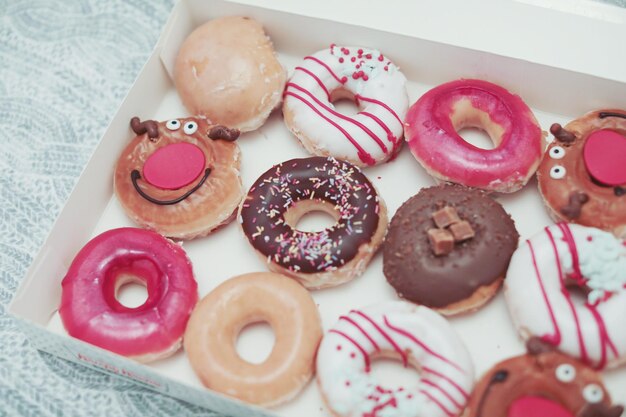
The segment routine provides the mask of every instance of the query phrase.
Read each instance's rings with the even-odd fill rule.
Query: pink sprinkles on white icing
[[[359,160],[367,165],[373,165],[395,154],[402,142],[403,130],[402,120],[406,114],[408,103],[405,86],[406,79],[391,62],[379,51],[354,47],[340,47],[333,44],[330,48],[304,58],[304,63],[297,67],[285,91],[285,106],[303,113],[302,118],[298,122],[298,130],[304,131],[319,126],[319,119],[325,121],[333,132],[330,139],[327,134],[320,135],[320,146],[329,149],[335,157],[349,157],[333,137],[338,134],[351,144]],[[355,103],[359,106],[360,112],[352,117],[337,112],[332,104],[332,93],[336,90],[348,90],[354,97]],[[315,131],[307,132],[307,137],[316,138]],[[303,108],[298,108],[298,104],[304,104]]]

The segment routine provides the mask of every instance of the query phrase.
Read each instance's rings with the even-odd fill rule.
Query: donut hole
[[[332,227],[338,222],[340,216],[333,204],[324,201],[316,200],[304,200],[295,203],[292,207],[287,210],[284,215],[285,221],[288,225],[297,230],[304,232],[311,232],[316,233]]]
[[[254,364],[261,364],[269,357],[273,349],[275,342],[275,334],[270,324],[264,321],[247,324],[238,334],[236,344],[236,350],[240,358],[247,362]]]
[[[465,127],[457,132],[464,140],[466,142],[478,148],[486,150],[492,150],[496,148],[496,146],[492,140],[488,133],[480,128],[472,127]]]
[[[344,115],[349,116],[353,116],[359,113],[360,110],[352,93],[344,89],[338,89],[331,93],[331,101],[336,111]]]
[[[145,282],[142,278],[129,274],[120,274],[117,278],[115,294],[115,299],[124,307],[133,309],[138,308],[144,305],[148,298],[148,290]]]
[[[464,140],[470,144],[481,149],[492,150],[498,147],[502,140],[504,129],[502,126],[492,121],[488,113],[473,106],[470,100],[466,99],[460,99],[454,106],[453,112],[451,116],[451,121],[458,135]]]
[[[416,390],[419,383],[419,373],[417,369],[409,363],[405,368],[399,358],[377,357],[371,363],[371,369],[370,373],[377,384],[386,389],[395,390],[402,388],[406,391]]]

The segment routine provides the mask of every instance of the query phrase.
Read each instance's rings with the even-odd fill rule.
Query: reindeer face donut
[[[396,154],[402,144],[403,130],[402,122],[408,108],[408,97],[405,85],[406,79],[396,66],[377,50],[354,47],[341,47],[333,44],[329,48],[306,57],[301,65],[296,67],[293,75],[287,84],[283,109],[285,123],[308,151],[314,155],[331,156],[347,160],[358,166],[373,165],[388,160]],[[354,99],[359,111],[356,115],[345,115],[336,110],[333,102],[342,98]]]
[[[626,361],[626,332],[623,321],[626,316],[626,242],[598,229],[572,224],[560,223],[549,227],[526,242],[513,255],[505,281],[505,294],[511,315],[519,331],[524,338],[539,337],[544,341],[596,368],[615,366]],[[582,299],[573,296],[572,290],[587,295]]]
[[[530,353],[500,362],[487,372],[478,383],[470,399],[464,417],[619,417],[623,411],[623,406],[611,405],[611,400],[597,372],[570,357],[551,350],[535,339],[528,343]]]
[[[395,301],[352,311],[348,314],[340,317],[339,321],[323,338],[317,357],[317,378],[323,398],[335,417],[342,417],[452,417],[460,415],[466,404],[474,382],[474,370],[468,353],[462,342],[445,319],[431,310],[402,301]],[[405,367],[410,365],[418,369],[415,388],[402,388],[390,389],[380,386],[370,372],[371,361],[380,357],[390,357],[402,360]]]
[[[234,213],[243,196],[243,190],[239,174],[239,148],[233,141],[239,136],[239,131],[211,124],[204,117],[177,119],[159,123],[151,120],[140,122],[138,118],[132,118],[131,127],[137,135],[128,145],[119,157],[114,176],[114,190],[128,216],[138,224],[172,238],[189,239],[205,235],[234,218]]]
[[[461,79],[443,84],[427,92],[410,108],[406,118],[405,135],[412,153],[429,174],[444,181],[459,183],[468,186],[496,192],[514,192],[523,187],[537,169],[542,158],[544,147],[543,133],[531,110],[520,97],[497,85],[485,81]],[[476,127],[487,131],[496,148],[489,150],[479,148],[465,141],[457,132],[466,127]]]
[[[333,286],[351,280],[361,274],[382,242],[387,226],[387,217],[385,205],[372,184],[358,168],[347,162],[325,157],[312,157],[287,161],[275,166],[260,176],[252,186],[240,209],[240,219],[244,233],[256,251],[272,270],[298,279],[305,287],[313,289]],[[336,222],[333,226],[317,232],[305,232],[296,228],[299,219],[308,212],[316,210],[326,212],[335,218]]]
[[[563,128],[558,124],[553,124],[550,130],[556,139],[548,146],[547,154],[538,171],[539,189],[552,215],[556,219],[599,228],[611,232],[620,237],[626,238],[626,110],[601,110],[591,112],[569,123]]]

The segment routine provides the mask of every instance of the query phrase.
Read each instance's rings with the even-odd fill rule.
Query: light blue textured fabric
[[[174,1],[170,0],[0,0],[0,416],[151,416],[212,416],[216,414],[180,402],[117,379],[35,351],[6,312],[6,308],[28,266],[45,238],[102,133],[151,52]]]

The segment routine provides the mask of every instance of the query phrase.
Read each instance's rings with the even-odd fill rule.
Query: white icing
[[[170,130],[174,131],[180,128],[181,124],[179,120],[175,119],[173,119],[166,122],[166,127]]]
[[[334,328],[324,336],[319,349],[317,359],[317,375],[322,393],[334,414],[343,417],[361,417],[365,415],[377,417],[446,417],[459,414],[465,406],[474,381],[474,372],[470,357],[462,342],[445,319],[430,309],[403,301],[393,301],[359,310],[375,323],[404,352],[409,352],[409,363],[418,364],[422,372],[415,374],[417,385],[415,389],[378,390],[379,386],[367,369],[363,354],[350,339],[363,348],[368,357],[376,357],[377,351],[370,339],[385,353],[397,352],[392,343],[369,321],[357,312],[352,312],[346,316],[356,324],[341,318]],[[402,330],[412,335],[429,349],[431,353],[393,328]]]
[[[194,134],[197,131],[198,127],[197,123],[192,121],[188,121],[190,122],[186,122],[183,129],[185,134],[190,135]]]
[[[565,155],[565,149],[559,146],[555,146],[549,149],[549,156],[553,159],[562,159]]]
[[[598,403],[602,401],[604,397],[603,389],[597,384],[589,384],[583,388],[583,395],[584,399],[590,403]]]
[[[343,129],[378,163],[386,160],[391,157],[394,146],[394,139],[389,138],[385,129],[373,118],[362,113],[370,113],[380,120],[391,132],[396,142],[401,143],[403,136],[403,121],[408,109],[408,99],[405,76],[385,57],[380,61],[381,53],[377,50],[355,47],[346,48],[350,53],[344,54],[341,46],[335,46],[318,52],[312,55],[313,59],[306,59],[298,66],[303,69],[296,69],[287,86],[284,107],[294,115],[292,130],[300,139],[308,138],[321,153],[328,152],[333,156],[354,161],[360,161],[357,149],[341,131]],[[330,93],[344,89],[352,94],[384,102],[393,112],[378,104],[362,100],[358,102],[359,113],[348,117],[364,126],[382,142],[386,151],[361,127],[334,114],[335,107],[329,100],[327,92],[318,84],[318,78]],[[353,73],[363,71],[364,77],[353,78]],[[304,103],[302,99],[314,106],[323,117]],[[356,58],[361,48],[363,57],[352,62],[351,58]],[[346,82],[342,84],[332,74],[333,72],[340,80],[345,76]],[[316,61],[322,61],[328,68]],[[368,54],[372,55],[370,59],[365,58]],[[315,99],[319,100],[323,104],[316,103]],[[309,91],[310,96],[302,90]]]
[[[554,165],[550,170],[550,177],[554,179],[562,179],[566,174],[566,170],[563,166],[559,165]]]
[[[538,336],[550,339],[562,351],[596,366],[601,366],[603,355],[609,367],[626,360],[626,328],[622,325],[626,314],[626,247],[624,242],[611,234],[598,229],[572,224],[564,226],[570,230],[574,239],[579,269],[582,276],[580,284],[592,289],[585,300],[570,296],[570,292],[562,286],[559,271],[559,266],[564,279],[575,278],[574,256],[559,225],[550,226],[519,247],[512,257],[505,281],[504,291],[509,309],[517,328],[524,337]],[[597,311],[611,343],[618,350],[616,355],[609,344],[601,336],[600,325],[592,310]],[[571,301],[578,321],[578,326],[569,302]],[[552,234],[557,255],[547,230]],[[553,312],[555,323],[553,322],[549,306]],[[579,330],[583,343],[579,343]],[[557,337],[557,329],[561,337]],[[533,251],[536,270],[533,261]]]

